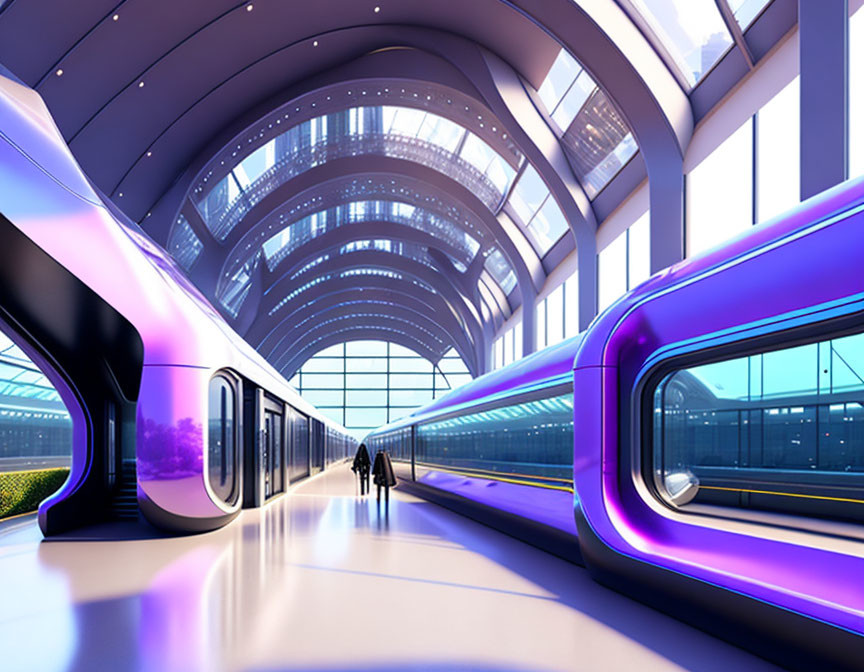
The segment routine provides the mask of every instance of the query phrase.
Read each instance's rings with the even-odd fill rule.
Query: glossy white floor
[[[0,670],[17,670],[184,670],[434,670],[526,671],[567,670],[766,670],[774,668],[747,654],[593,583],[583,570],[441,508],[395,491],[387,514],[371,499],[359,499],[347,466],[313,479],[264,509],[246,512],[226,529],[187,538],[98,540],[115,529],[71,539],[43,541],[32,516],[5,524],[0,536]]]

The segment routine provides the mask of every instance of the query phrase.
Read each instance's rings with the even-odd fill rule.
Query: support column
[[[648,171],[650,219],[650,270],[652,274],[662,270],[682,260],[685,255],[685,224],[683,158],[678,153],[668,155],[660,165],[647,164]]]
[[[578,299],[579,327],[580,332],[585,331],[597,314],[597,251],[596,238],[592,237],[589,241],[577,246],[577,257],[578,263],[577,272],[579,301]]]
[[[526,356],[531,354],[536,351],[536,337],[535,320],[536,312],[535,308],[536,298],[536,293],[532,291],[522,291],[522,320],[521,327],[523,331],[523,339],[522,356]]]
[[[800,196],[804,200],[844,181],[848,174],[848,0],[798,0],[798,13],[800,44]]]

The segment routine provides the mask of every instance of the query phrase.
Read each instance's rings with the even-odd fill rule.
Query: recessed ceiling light
[[[115,14],[112,16],[112,20],[116,22],[117,21],[119,20],[119,14]]]
[[[380,13],[380,6],[375,6],[374,8],[374,12],[376,13]]]
[[[314,42],[313,40],[313,47],[317,47],[319,43],[316,39]]]
[[[147,157],[151,157],[152,155],[152,151],[148,151],[146,154]]]
[[[58,69],[55,74],[59,77],[60,76],[62,76],[64,71],[62,69]]]
[[[142,81],[140,81],[138,85],[138,88],[143,88],[144,86],[144,82]]]
[[[119,194],[119,197],[123,197],[123,193],[121,191]]]
[[[246,10],[247,12],[251,12],[254,8],[254,5],[250,3],[246,6]]]

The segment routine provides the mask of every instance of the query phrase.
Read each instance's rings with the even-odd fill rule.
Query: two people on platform
[[[382,487],[384,489],[385,501],[389,503],[389,489],[396,485],[396,478],[388,453],[382,449],[377,450],[373,464],[365,444],[361,443],[355,456],[351,469],[359,477],[361,495],[368,494],[370,490],[370,473],[373,478],[374,482],[377,487],[377,499],[380,503]]]

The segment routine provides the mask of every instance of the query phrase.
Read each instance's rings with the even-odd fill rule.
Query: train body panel
[[[37,93],[0,76],[0,202],[0,211],[17,229],[134,326],[143,345],[138,388],[120,395],[135,405],[136,437],[113,462],[136,460],[138,500],[144,514],[159,525],[179,530],[211,529],[227,522],[241,509],[243,498],[232,494],[228,502],[211,487],[208,426],[211,379],[224,371],[234,386],[234,406],[230,430],[242,446],[243,388],[260,388],[336,437],[345,432],[306,402],[225,321],[189,281],[172,260],[133,223],[119,220],[103,203],[78,166]],[[43,505],[46,510],[74,494],[84,480],[91,478],[93,445],[85,450],[78,430],[72,472],[65,486]],[[72,350],[79,335],[71,310],[61,336]],[[87,425],[88,412],[75,409],[83,401],[64,397],[78,423]],[[271,417],[284,427],[288,409]],[[280,438],[276,445],[284,452],[285,440]],[[284,460],[279,460],[280,475],[285,470]],[[247,438],[257,443],[259,436],[254,434]],[[230,476],[241,483],[239,472]]]
[[[592,440],[575,444],[575,482],[585,520],[602,542],[619,553],[848,629],[864,633],[864,589],[858,578],[864,570],[861,543],[818,534],[818,528],[789,533],[757,519],[733,521],[678,512],[657,501],[644,477],[644,445],[650,429],[643,396],[650,391],[650,375],[665,364],[695,353],[708,353],[704,362],[722,358],[726,353],[749,352],[747,344],[807,340],[801,329],[847,316],[864,326],[864,278],[859,269],[864,252],[864,216],[861,205],[864,186],[860,180],[834,190],[717,251],[671,269],[624,298],[598,320],[588,334],[576,359],[574,393],[580,399],[600,399],[600,407],[577,413],[576,422],[592,434]],[[795,528],[794,521],[786,520],[784,526]]]
[[[582,559],[596,579],[796,669],[825,664],[854,670],[864,655],[864,533],[852,523],[864,520],[864,431],[864,205],[864,179],[837,187],[719,247],[656,274],[602,313],[581,337],[530,356],[480,378],[369,436],[372,446],[400,446],[398,433],[410,433],[409,449],[399,447],[417,482],[541,523],[550,521],[539,499],[543,481],[528,482],[525,474],[503,474],[490,456],[501,435],[473,443],[473,464],[459,450],[479,413],[498,411],[504,429],[517,403],[551,394],[564,378],[561,362],[572,363],[572,496],[555,498],[555,518],[574,512]],[[559,430],[551,404],[536,411],[535,433],[510,454],[511,465],[530,465]],[[439,433],[438,463],[423,464],[424,427]]]

